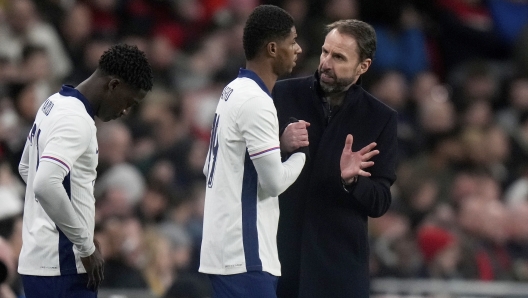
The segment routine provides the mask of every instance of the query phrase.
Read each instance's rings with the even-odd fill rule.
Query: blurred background
[[[391,209],[383,217],[370,220],[372,297],[528,297],[528,0],[121,0],[0,0],[0,261],[0,297],[24,297],[16,266],[21,244],[21,218],[25,186],[16,171],[28,131],[39,105],[64,84],[78,85],[94,71],[101,53],[118,41],[136,45],[146,53],[154,70],[154,89],[137,109],[121,120],[106,123],[98,122],[99,162],[96,186],[96,238],[101,244],[106,266],[100,297],[202,298],[211,296],[208,279],[197,273],[205,190],[202,169],[207,151],[211,121],[222,89],[244,65],[241,30],[248,15],[259,4],[276,4],[293,14],[303,51],[292,76],[312,75],[316,69],[324,36],[323,25],[339,19],[358,18],[375,26],[379,45],[371,68],[363,78],[363,87],[398,112],[399,159]]]

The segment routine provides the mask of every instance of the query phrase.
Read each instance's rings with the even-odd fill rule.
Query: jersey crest
[[[228,100],[233,91],[233,89],[229,87],[226,86],[222,92],[220,99],[226,101]]]

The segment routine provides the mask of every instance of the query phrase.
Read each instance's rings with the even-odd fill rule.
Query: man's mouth
[[[323,82],[327,83],[335,81],[334,80],[334,78],[328,74],[326,73],[321,73],[320,78]]]

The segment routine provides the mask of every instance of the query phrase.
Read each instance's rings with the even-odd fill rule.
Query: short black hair
[[[114,75],[122,79],[134,88],[146,91],[150,91],[153,86],[153,79],[152,70],[144,52],[140,51],[135,45],[117,44],[109,48],[100,58],[98,68],[104,73],[108,75]]]
[[[291,30],[294,25],[294,21],[291,15],[283,9],[273,5],[260,5],[253,10],[246,22],[243,35],[243,46],[246,58],[246,60],[251,60],[255,58],[258,52],[263,46],[272,41],[280,40],[285,38],[290,34]]]
[[[362,61],[368,58],[373,59],[375,54],[377,43],[376,38],[376,34],[374,28],[369,24],[365,22],[359,20],[353,19],[349,19],[345,20],[340,20],[330,24],[326,26],[326,32],[327,34],[335,28],[340,33],[349,35],[353,37],[356,41],[358,46],[360,59]]]

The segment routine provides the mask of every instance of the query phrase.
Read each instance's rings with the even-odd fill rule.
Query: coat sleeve
[[[391,115],[385,126],[376,140],[377,148],[381,152],[373,160],[379,170],[373,172],[371,177],[360,177],[354,187],[350,189],[350,195],[364,207],[369,217],[380,217],[389,209],[391,202],[391,196],[390,187],[396,179],[397,145],[397,116],[396,112],[392,111]]]

